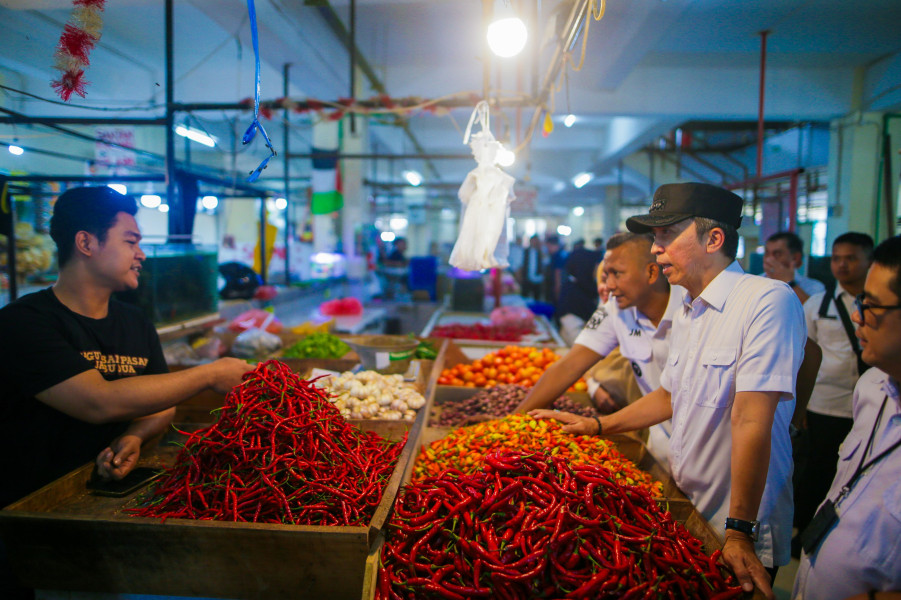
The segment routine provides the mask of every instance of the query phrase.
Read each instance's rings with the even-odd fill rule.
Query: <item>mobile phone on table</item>
[[[99,477],[94,473],[87,483],[87,488],[94,495],[117,497],[124,497],[143,487],[163,473],[163,469],[147,467],[137,467],[126,475],[121,480],[103,479]]]

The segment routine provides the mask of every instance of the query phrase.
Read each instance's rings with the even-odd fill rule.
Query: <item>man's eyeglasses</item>
[[[865,310],[882,309],[888,310],[893,309],[901,309],[901,304],[895,305],[882,305],[867,303],[864,302],[864,294],[859,294],[854,301],[855,307],[860,316],[861,320],[865,320]]]

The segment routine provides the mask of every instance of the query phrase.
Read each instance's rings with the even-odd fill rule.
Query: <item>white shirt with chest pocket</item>
[[[669,359],[660,384],[672,393],[673,429],[670,447],[672,472],[675,481],[715,531],[722,533],[730,505],[732,436],[731,416],[735,393],[748,391],[779,392],[781,396],[774,417],[769,463],[755,466],[768,471],[757,517],[761,524],[759,538],[754,551],[766,567],[788,564],[790,559],[793,507],[791,476],[793,467],[789,427],[795,404],[794,397],[797,372],[803,357],[806,329],[802,307],[797,297],[785,283],[744,273],[738,263],[734,262],[722,272],[692,302],[685,293],[682,307],[674,317]]]

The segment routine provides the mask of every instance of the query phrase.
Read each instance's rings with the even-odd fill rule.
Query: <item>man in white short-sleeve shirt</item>
[[[797,477],[794,523],[800,531],[805,529],[819,504],[825,499],[830,483],[835,476],[839,447],[852,428],[852,397],[855,385],[868,366],[860,360],[859,346],[850,317],[854,310],[854,300],[863,290],[874,247],[874,240],[866,233],[848,232],[837,237],[833,243],[830,267],[837,284],[823,293],[813,295],[803,304],[808,334],[822,349],[823,359],[805,416],[810,450],[796,463]]]
[[[816,516],[802,535],[804,549],[792,596],[793,600],[855,600],[867,598],[886,600],[901,598],[901,396],[899,389],[901,374],[901,235],[883,241],[873,252],[873,263],[866,278],[862,296],[851,315],[862,350],[862,361],[872,366],[859,380],[853,392],[853,428],[841,445],[837,462],[837,473]]]
[[[594,364],[618,347],[622,355],[629,360],[642,394],[659,387],[659,376],[665,366],[673,313],[680,304],[681,288],[671,289],[650,251],[653,241],[650,235],[619,233],[608,239],[604,268],[610,298],[591,317],[567,354],[548,368],[517,409],[521,412],[547,407]],[[649,450],[667,469],[670,423],[666,421],[649,428]],[[603,405],[601,409],[609,413],[621,407]]]
[[[746,274],[735,261],[742,204],[740,196],[706,183],[666,184],[657,189],[649,214],[628,219],[630,231],[654,231],[657,260],[670,283],[686,288],[682,307],[674,317],[670,356],[661,378],[661,387],[618,412],[597,421],[563,413],[532,411],[533,416],[563,420],[565,429],[577,433],[615,433],[639,429],[672,417],[671,464],[674,480],[716,530],[726,525],[723,559],[748,592],[755,586],[771,599],[774,568],[788,562],[792,522],[790,421],[793,413],[796,375],[802,360],[806,331],[802,308],[794,292],[784,283]]]

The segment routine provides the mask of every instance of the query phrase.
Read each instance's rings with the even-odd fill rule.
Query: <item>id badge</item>
[[[806,529],[802,532],[801,537],[802,546],[806,554],[812,555],[822,540],[825,535],[831,528],[838,518],[834,503],[830,499],[826,501],[817,512]]]

